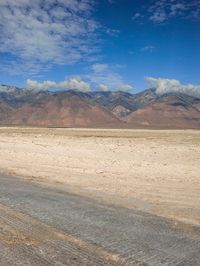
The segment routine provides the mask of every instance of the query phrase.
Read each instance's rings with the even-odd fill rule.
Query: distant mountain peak
[[[25,89],[21,89],[14,86],[0,85],[0,125],[21,125],[75,127],[124,127],[132,128],[137,127],[160,128],[200,128],[200,99],[181,93],[171,92],[164,94],[157,94],[155,88],[151,88],[141,92],[133,94],[121,91],[103,91],[83,92],[75,90],[61,91],[47,91],[49,90],[40,91]]]
[[[15,86],[10,86],[3,84],[1,84],[0,87],[0,92],[3,92],[8,93],[13,92],[19,89]]]

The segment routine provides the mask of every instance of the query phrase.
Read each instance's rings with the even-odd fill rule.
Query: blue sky
[[[153,80],[154,85],[159,86],[166,84],[170,86],[176,84],[183,87],[191,85],[186,88],[199,89],[200,79],[200,0],[163,0],[159,1],[131,0],[20,0],[0,0],[0,68],[1,72],[0,79],[0,84],[12,84],[22,87],[26,86],[39,89],[57,88],[61,89],[80,88],[84,91],[93,89],[108,90],[140,91],[151,85]]]

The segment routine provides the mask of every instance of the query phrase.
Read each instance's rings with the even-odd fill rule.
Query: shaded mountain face
[[[119,92],[92,92],[91,94],[94,100],[102,106],[104,106],[114,113],[117,117],[121,118],[138,109],[143,107],[148,104],[155,101],[156,97],[157,97],[154,89],[150,89],[137,94],[133,94],[117,91]]]
[[[0,116],[0,123],[4,125],[18,125],[41,126],[70,127],[102,127],[106,126],[111,127],[118,127],[126,122],[121,121],[108,110],[105,108],[93,103],[91,96],[84,93],[72,91],[66,92],[57,92],[59,93],[45,92],[31,93],[28,95],[25,94],[20,97],[16,97],[15,102],[13,98],[5,101],[1,109],[1,113],[6,115]]]
[[[196,128],[196,129],[200,128],[200,99],[194,98],[186,95],[180,94],[167,94],[169,95],[164,95],[157,98],[155,102],[147,105],[143,108],[137,110],[133,112],[126,116],[124,120],[129,124],[134,125],[137,127],[150,128]]]
[[[12,87],[0,86],[0,125],[25,125],[30,126],[77,127],[134,128],[200,128],[200,99],[182,94],[177,94],[171,93],[163,95],[157,95],[155,89],[150,89],[137,94],[133,94],[122,92],[95,92],[85,93],[77,91],[61,91],[57,92],[43,91],[34,91]]]

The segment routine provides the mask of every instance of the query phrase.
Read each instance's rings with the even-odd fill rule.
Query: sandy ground
[[[0,128],[0,172],[28,178],[35,180],[55,182],[56,185],[73,192],[85,196],[103,200],[107,203],[132,207],[188,223],[199,225],[200,221],[200,131],[174,131],[128,130],[123,130],[51,129],[25,128]]]

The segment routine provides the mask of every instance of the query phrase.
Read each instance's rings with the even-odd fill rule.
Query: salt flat
[[[188,130],[127,130],[71,129],[17,128],[1,127],[0,132],[0,172],[30,179],[39,182],[48,183],[76,194],[89,197],[107,204],[131,208],[135,208],[169,218],[181,223],[200,225],[200,131]]]

